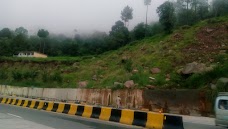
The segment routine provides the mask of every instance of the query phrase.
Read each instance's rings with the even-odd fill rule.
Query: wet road
[[[98,119],[91,119],[85,118],[78,116],[74,116],[56,113],[52,112],[48,112],[41,110],[37,110],[26,108],[9,105],[4,104],[0,104],[0,129],[4,128],[5,129],[59,129],[144,129],[141,127],[131,126],[113,122],[97,120]],[[202,122],[199,120],[195,119],[187,120],[185,118],[184,124],[184,128],[187,129],[226,129],[223,127],[218,127],[214,126],[214,123],[210,121],[206,123]]]
[[[74,116],[57,113],[43,111],[41,110],[37,110],[26,108],[13,106],[11,105],[0,104],[0,128],[9,129],[141,129],[143,128],[132,126],[124,125],[117,123],[107,121],[103,121],[95,119],[90,119],[77,116]]]

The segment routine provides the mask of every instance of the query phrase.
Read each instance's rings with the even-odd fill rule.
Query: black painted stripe
[[[71,106],[70,104],[65,104],[64,109],[62,113],[68,114],[69,111]]]
[[[82,115],[84,111],[84,106],[80,105],[78,105],[76,114],[74,115],[82,116]]]
[[[146,126],[147,118],[147,113],[146,112],[142,112],[136,111],[135,110],[134,115],[133,125],[140,126],[146,127],[144,126]]]
[[[39,105],[39,101],[36,101],[35,104],[34,109],[37,109]]]
[[[53,106],[52,110],[50,111],[55,112],[56,112],[58,108],[59,104],[60,103],[54,103]]]
[[[101,107],[93,107],[91,118],[99,118],[99,117],[101,113]]]
[[[49,103],[48,102],[44,102],[44,104],[42,108],[44,110],[48,109],[47,108]]]
[[[9,103],[10,105],[13,101],[13,99],[11,98]]]
[[[22,100],[21,104],[19,105],[22,106],[23,106],[25,102],[25,100]]]
[[[0,98],[0,104],[2,102],[3,98]]]
[[[12,97],[9,103],[10,104],[12,104],[13,100]]]
[[[119,122],[121,117],[121,110],[119,109],[112,109],[111,111],[111,115],[109,121]]]
[[[17,98],[16,101],[14,105],[17,105],[19,100]]]
[[[30,107],[32,102],[33,101],[29,100],[27,106],[25,107]]]
[[[183,122],[183,121],[182,117],[178,116],[164,115],[166,119],[164,120],[163,124],[163,126],[164,124],[163,129],[184,129]]]
[[[5,103],[6,104],[8,100],[8,99],[7,97]]]

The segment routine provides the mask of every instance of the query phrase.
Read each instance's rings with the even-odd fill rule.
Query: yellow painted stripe
[[[44,101],[40,101],[38,106],[37,109],[42,109],[44,105]]]
[[[131,125],[132,125],[134,118],[134,111],[133,110],[129,110],[123,109],[121,112],[120,124],[121,123]]]
[[[6,98],[3,98],[1,103],[5,103],[6,102]]]
[[[23,106],[24,107],[26,107],[28,104],[28,100],[25,100]]]
[[[17,106],[20,106],[22,102],[22,100],[18,100]]]
[[[48,106],[46,110],[49,111],[51,111],[53,108],[54,102],[48,102]]]
[[[77,108],[78,106],[74,104],[71,104],[70,110],[69,110],[68,114],[73,115],[75,115],[77,110]]]
[[[109,121],[109,119],[111,115],[111,108],[103,107],[102,106],[101,113],[99,119]]]
[[[30,107],[30,108],[34,108],[36,101],[34,100],[32,100]]]
[[[63,112],[65,105],[64,103],[59,103],[58,108],[56,112],[61,113]]]
[[[149,128],[158,129],[162,129],[163,128],[164,114],[155,113],[149,112],[147,114],[147,118],[146,127]]]
[[[14,98],[12,103],[10,104],[13,105],[16,103],[16,99]]]
[[[11,99],[10,97],[6,103],[7,104],[9,104],[11,100]]]
[[[84,106],[84,111],[82,115],[84,117],[90,118],[92,114],[93,108],[92,106],[86,106],[88,105]]]

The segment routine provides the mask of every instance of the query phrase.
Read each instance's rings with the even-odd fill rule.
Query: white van
[[[220,125],[228,127],[228,92],[220,92],[217,98],[216,97],[215,108],[215,114],[216,116],[215,121],[215,125],[217,125],[215,126]]]

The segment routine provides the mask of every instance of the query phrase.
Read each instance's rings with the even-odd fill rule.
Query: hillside
[[[221,77],[228,77],[228,17],[221,17],[203,21],[191,27],[189,26],[184,26],[176,30],[170,35],[161,34],[138,41],[133,42],[128,45],[117,50],[108,52],[98,56],[55,58],[51,57],[46,59],[37,59],[0,57],[0,83],[4,84],[21,86],[44,87],[69,87],[73,88],[77,87],[96,88],[111,88],[113,89],[124,88],[123,84],[129,80],[133,80],[136,88],[201,88],[208,84],[216,82],[217,79]],[[192,63],[204,68],[198,71],[186,72],[185,64]]]

